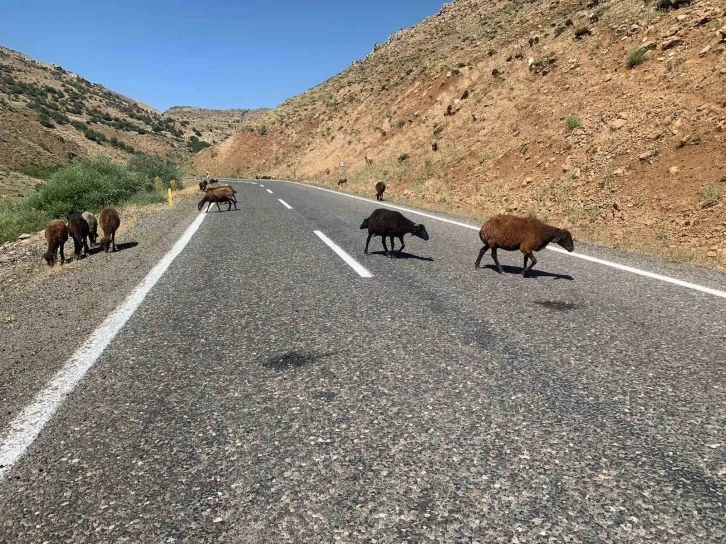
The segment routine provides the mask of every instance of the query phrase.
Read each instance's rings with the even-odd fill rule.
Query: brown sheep
[[[100,224],[104,235],[100,242],[100,244],[105,252],[109,252],[109,247],[111,247],[113,252],[116,252],[115,234],[120,225],[120,218],[116,210],[112,208],[104,208],[101,212],[99,219]]]
[[[432,141],[431,146],[433,152],[439,151],[438,150],[438,142],[436,141]]]
[[[386,184],[383,182],[377,182],[375,186],[377,200],[382,201],[383,201],[383,194],[386,189]]]
[[[497,249],[503,249],[509,251],[520,250],[524,255],[523,276],[527,277],[537,261],[532,252],[539,251],[551,243],[557,243],[568,251],[574,251],[574,245],[571,233],[567,230],[558,228],[548,225],[537,219],[510,215],[497,215],[484,223],[479,234],[480,238],[484,244],[475,263],[477,270],[485,253],[490,247],[492,251],[492,257],[499,273],[504,273],[497,257]],[[532,261],[528,268],[527,263],[529,258]]]
[[[373,159],[366,156],[365,155],[365,160],[367,165],[372,165],[373,163]]]
[[[207,188],[208,183],[206,179],[199,182],[199,187],[200,191],[204,192],[208,189]]]
[[[44,255],[44,259],[50,267],[54,267],[56,260],[56,254],[60,249],[61,265],[65,264],[64,245],[68,239],[68,231],[64,222],[58,219],[51,221],[45,230],[45,235],[48,245],[48,250]]]
[[[347,184],[347,178],[342,178],[341,180],[340,178],[337,184],[339,187],[345,184]]]
[[[373,211],[371,215],[362,222],[360,229],[368,229],[368,235],[364,252],[367,255],[371,238],[375,236],[381,236],[384,249],[384,253],[389,253],[386,243],[386,238],[390,236],[391,244],[390,256],[392,257],[395,247],[394,242],[394,238],[398,238],[401,242],[401,246],[398,252],[400,255],[405,247],[404,239],[404,235],[409,233],[424,240],[429,240],[429,236],[423,224],[416,224],[402,215],[400,212],[392,210],[380,208]]]
[[[86,211],[82,215],[88,224],[89,228],[89,241],[91,245],[95,245],[97,241],[97,221],[95,216],[91,212]]]
[[[72,238],[74,243],[74,254],[75,260],[80,260],[82,252],[82,249],[87,256],[90,251],[88,246],[87,239],[89,235],[89,226],[86,220],[82,216],[81,214],[75,213],[68,216],[67,231]]]
[[[236,191],[233,187],[226,186],[207,190],[204,197],[198,204],[198,209],[200,212],[203,207],[204,203],[208,203],[206,213],[208,213],[212,203],[216,204],[219,212],[221,212],[220,203],[228,203],[228,211],[230,211],[233,204],[236,210],[238,210],[236,196],[235,198]]]

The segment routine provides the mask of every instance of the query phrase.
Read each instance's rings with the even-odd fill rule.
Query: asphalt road
[[[499,252],[509,274],[473,269],[480,245],[476,231],[408,213],[427,227],[431,240],[406,239],[406,253],[398,259],[363,253],[366,235],[358,225],[378,204],[288,183],[265,181],[264,185],[238,184],[240,211],[209,213],[190,242],[0,485],[0,541],[5,542],[659,542],[726,542],[726,299],[550,251],[541,252],[531,280],[519,276],[520,254]],[[724,275],[577,245],[579,251],[725,290]],[[361,277],[314,232],[319,230],[374,276]],[[370,246],[380,252],[379,237]]]

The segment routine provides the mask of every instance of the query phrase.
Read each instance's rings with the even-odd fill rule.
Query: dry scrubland
[[[242,176],[269,174],[331,186],[346,175],[348,190],[371,195],[375,181],[386,181],[388,198],[481,219],[498,211],[532,215],[572,230],[576,238],[726,269],[726,5],[698,0],[689,5],[658,7],[653,1],[545,2],[457,0],[413,28],[402,30],[342,73],[253,120],[245,120],[239,133],[193,157],[194,172]],[[348,163],[344,172],[337,168],[340,159]],[[432,140],[438,140],[438,151],[432,151]]]

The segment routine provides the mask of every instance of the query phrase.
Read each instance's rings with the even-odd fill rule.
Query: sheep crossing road
[[[477,226],[404,212],[414,222],[425,222],[430,240],[408,237],[404,254],[388,259],[376,244],[364,255],[367,233],[358,227],[381,203],[284,182],[235,183],[240,211],[212,211],[199,219],[160,269],[122,317],[99,334],[98,359],[77,372],[78,383],[37,437],[22,420],[0,431],[0,542],[422,542],[714,542],[726,540],[726,301],[723,275],[575,244],[577,252],[695,284],[695,289],[553,251],[542,251],[530,279],[521,278],[521,253],[499,253],[506,274],[498,275],[490,262],[480,271],[473,266],[481,247]],[[50,400],[36,407],[49,416],[54,408]]]

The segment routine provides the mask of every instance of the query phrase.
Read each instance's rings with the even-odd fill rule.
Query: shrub
[[[398,159],[397,159],[399,163],[403,163],[407,161],[410,157],[411,156],[407,153],[406,153],[399,155]]]
[[[26,201],[27,199],[17,201],[7,200],[0,200],[0,244],[10,241],[15,241],[20,234],[37,232],[45,227],[51,218],[46,212],[32,209]]]
[[[570,115],[566,117],[565,122],[567,129],[571,131],[578,127],[582,126],[582,122],[580,118],[574,115]]]
[[[646,55],[648,51],[646,48],[637,48],[630,51],[628,55],[627,65],[631,69],[638,65],[642,64],[646,59]]]
[[[704,207],[709,207],[715,205],[719,201],[720,195],[720,190],[719,186],[715,183],[709,183],[703,187],[702,192],[702,198]]]
[[[48,128],[55,128],[55,126],[51,121],[49,117],[46,113],[42,112],[38,114],[38,119],[41,125]]]
[[[48,180],[62,165],[38,164],[34,164],[19,168],[18,171],[26,175],[37,179]]]
[[[400,129],[401,128],[405,125],[405,120],[403,119],[398,119],[396,122],[396,127]]]
[[[205,141],[199,139],[197,136],[194,135],[189,138],[188,144],[187,144],[192,153],[196,153],[206,148],[211,146],[211,144]]]
[[[443,131],[444,129],[444,125],[439,125],[435,127],[434,128],[433,133],[435,135],[433,136],[438,138]]]
[[[168,188],[171,181],[181,179],[182,175],[179,166],[162,158],[141,153],[136,153],[129,159],[128,168],[133,172],[135,172],[147,179],[152,180],[159,178],[163,184],[164,188]]]

